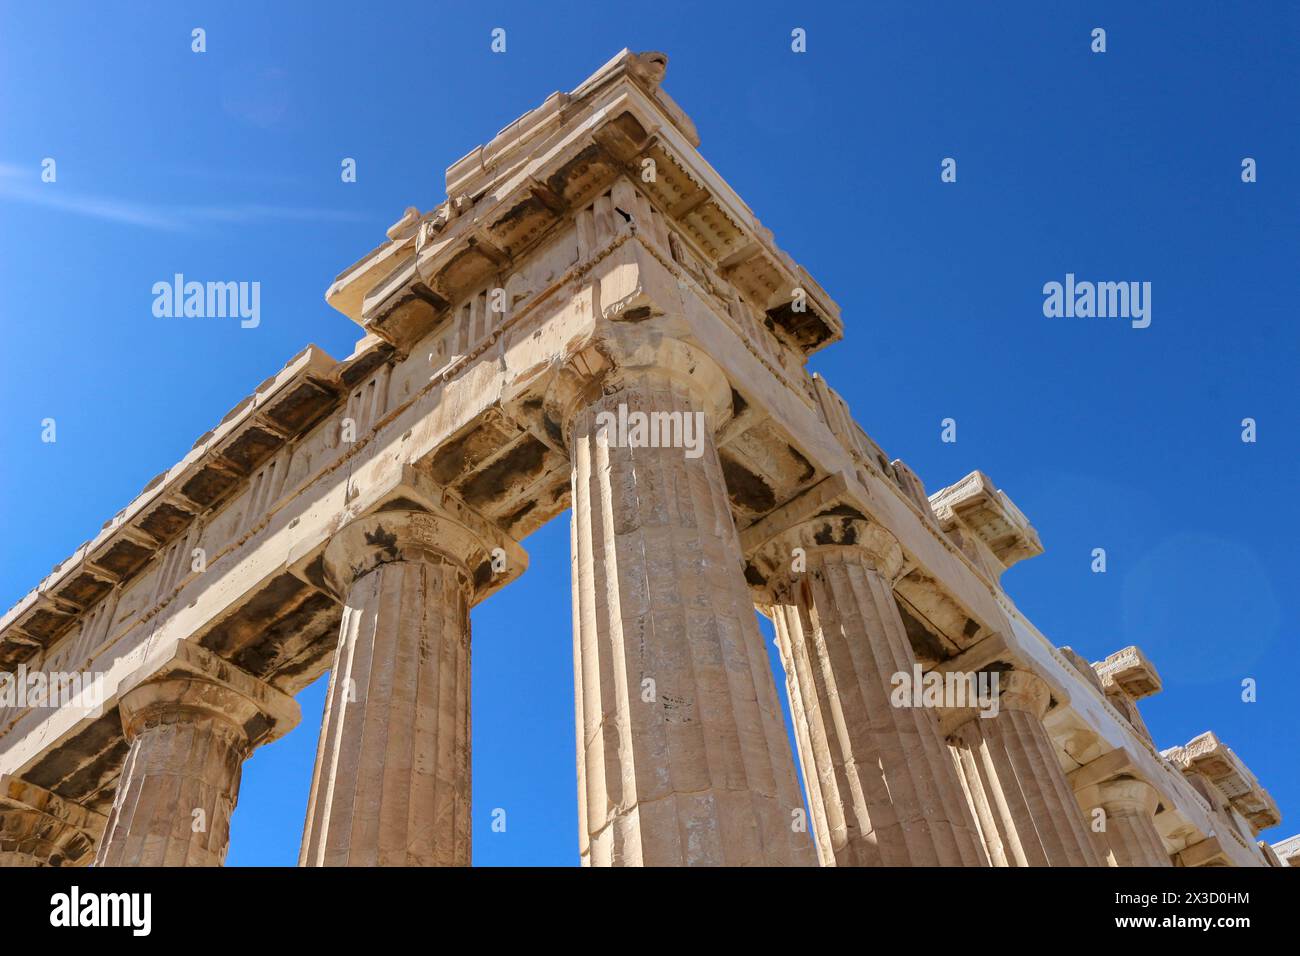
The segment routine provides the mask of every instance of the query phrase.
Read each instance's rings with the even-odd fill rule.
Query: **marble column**
[[[300,857],[302,866],[469,866],[471,861],[470,678],[470,610],[482,579],[491,576],[489,533],[451,515],[402,510],[378,513],[354,520],[334,536],[325,553],[326,578],[345,603],[329,686]]]
[[[979,866],[988,864],[935,709],[896,704],[891,698],[894,674],[911,679],[916,661],[892,592],[891,581],[902,565],[901,549],[890,535],[860,516],[828,514],[797,526],[767,546],[788,569],[798,548],[799,568],[770,583],[777,598],[771,610],[787,678],[787,686],[820,859],[827,866]]]
[[[166,665],[148,664],[119,694],[118,706],[129,750],[119,778],[113,807],[95,862],[95,866],[222,866],[228,847],[230,818],[237,802],[242,765],[255,747],[285,732],[299,721],[298,704],[283,694],[196,645],[180,642],[171,649]]]
[[[88,864],[94,858],[95,846],[103,832],[106,820],[103,815],[60,797],[49,791],[12,776],[0,777],[0,867],[78,866]]]
[[[743,562],[713,435],[730,409],[730,387],[708,357],[675,339],[649,339],[628,349],[623,360],[578,392],[565,410],[565,432],[572,461],[574,634],[581,860],[584,865],[716,866],[813,864],[814,856],[771,670],[743,574]],[[693,430],[679,442],[658,443],[618,424],[677,422]]]
[[[1001,696],[996,717],[971,717],[949,737],[991,860],[995,866],[1102,866],[1077,802],[1057,759],[1056,753],[1042,720],[1051,700],[1047,684],[1028,671],[1013,671],[1000,674]]]
[[[1144,781],[1130,777],[1110,780],[1089,787],[1079,793],[1079,801],[1084,807],[1085,819],[1094,835],[1104,861],[1118,867],[1172,867],[1172,860],[1154,823],[1154,818],[1159,802],[1158,792]]]

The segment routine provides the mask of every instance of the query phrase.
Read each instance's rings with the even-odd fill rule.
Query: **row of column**
[[[829,516],[793,529],[777,547],[788,554],[800,547],[805,567],[770,583],[776,602],[770,607],[783,664],[820,858],[823,865],[874,866],[981,866],[984,859],[947,744],[939,732],[935,710],[893,706],[889,676],[898,673],[912,674],[915,659],[892,594],[892,579],[901,566],[901,551],[860,516]]]
[[[902,563],[897,544],[861,517],[833,513],[815,517],[777,539],[779,553],[800,552],[800,569],[766,582],[774,602],[768,609],[775,623],[820,859],[823,865],[894,866],[1168,866],[1171,862],[1153,822],[1157,803],[1154,789],[1137,779],[1112,780],[1076,795],[1063,772],[1043,721],[1051,696],[1044,681],[1027,671],[1001,672],[997,714],[986,718],[973,711],[945,738],[936,708],[894,705],[892,675],[914,675],[916,661],[890,586]]]
[[[800,550],[807,563],[767,583],[807,793],[807,820],[712,435],[730,403],[730,389],[716,365],[676,340],[662,339],[625,350],[623,361],[597,378],[578,379],[561,401],[572,464],[572,536],[576,725],[581,857],[584,865],[1028,865],[1168,864],[1151,819],[1155,804],[1140,782],[1099,788],[1095,798],[1108,824],[1091,829],[1062,771],[1042,720],[1048,705],[1047,687],[1030,673],[1006,673],[997,717],[972,717],[946,737],[933,708],[893,705],[890,678],[917,664],[891,589],[903,563],[899,545],[863,515],[841,511],[811,517],[786,531],[780,546]],[[470,607],[483,595],[494,535],[461,516],[408,509],[356,518],[336,534],[325,553],[326,579],[344,604],[301,850],[300,865],[454,866],[470,863]],[[196,648],[184,664],[126,690],[119,707],[130,748],[96,859],[98,865],[221,865],[244,758],[297,719],[293,701]],[[621,413],[698,414],[707,420],[697,452],[620,442],[607,425]]]

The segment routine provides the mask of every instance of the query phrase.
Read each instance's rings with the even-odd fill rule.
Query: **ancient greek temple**
[[[839,308],[699,153],[696,127],[662,88],[666,56],[622,51],[570,93],[556,93],[446,170],[447,200],[428,214],[410,208],[379,246],[337,276],[326,299],[364,332],[343,360],[309,346],[268,378],[0,619],[0,671],[96,675],[98,689],[52,707],[13,697],[0,707],[0,866],[207,866],[223,864],[244,760],[300,722],[294,695],[328,671],[330,680],[299,860],[302,866],[451,866],[471,863],[470,608],[527,571],[521,540],[571,510],[578,845],[584,865],[1288,866],[1300,859],[1298,838],[1269,847],[1257,834],[1280,821],[1276,804],[1234,752],[1211,732],[1161,751],[1136,704],[1162,688],[1156,667],[1134,646],[1092,664],[1038,632],[1000,586],[1003,571],[1043,550],[1031,523],[981,470],[934,493],[863,431],[831,384],[806,370],[808,356],[842,338]],[[900,705],[890,698],[894,674],[997,677],[996,707]],[[755,608],[773,621],[797,744],[791,749]]]

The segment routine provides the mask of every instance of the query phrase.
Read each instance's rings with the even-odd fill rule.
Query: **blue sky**
[[[1300,153],[1300,7],[1289,4],[1062,3],[946,4],[614,4],[593,16],[584,4],[104,4],[0,0],[0,532],[0,605],[17,599],[308,341],[344,358],[360,330],[322,301],[331,278],[379,242],[407,204],[427,210],[443,198],[443,169],[556,89],[569,90],[623,46],[670,55],[665,87],[697,123],[705,156],[842,306],[846,338],[810,362],[849,400],[863,428],[935,490],[979,467],[1007,491],[1038,528],[1047,553],[1007,572],[1006,589],[1048,637],[1093,659],[1137,643],[1162,671],[1164,691],[1141,706],[1162,748],[1213,728],[1257,774],[1284,811],[1273,841],[1300,829],[1296,471],[1300,190],[1291,164]],[[475,863],[573,865],[577,858],[567,516],[528,539],[529,573],[473,613]],[[232,832],[231,865],[296,862],[325,681],[302,693],[303,725],[248,761]],[[179,272],[196,278],[261,282],[261,324],[155,318],[151,286]],[[1118,319],[1044,318],[1042,286],[1070,272],[1082,279],[1151,282],[1152,325],[1139,330]],[[1090,30],[1107,29],[1107,53],[1090,53]],[[790,52],[792,28],[807,29],[807,54]],[[507,53],[489,51],[492,28],[507,29]],[[342,158],[357,159],[357,183],[340,182]],[[207,30],[207,53],[190,52],[192,28]],[[42,418],[57,420],[57,443],[40,442]],[[940,421],[957,420],[957,443],[940,442]],[[957,182],[939,181],[943,158],[957,159]],[[1241,182],[1242,158],[1257,160],[1258,182]],[[1245,677],[1258,680],[1258,702],[1240,701]],[[1107,549],[1107,573],[1089,570],[1095,547]],[[1244,417],[1258,421],[1258,442],[1241,442]],[[492,809],[507,810],[506,833],[490,832]],[[43,158],[56,159],[57,182],[40,182]]]

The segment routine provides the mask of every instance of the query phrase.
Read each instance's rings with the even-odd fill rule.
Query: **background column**
[[[1172,867],[1172,860],[1155,825],[1154,818],[1159,802],[1159,794],[1147,782],[1134,778],[1108,780],[1079,792],[1079,799],[1087,808],[1084,815],[1111,865],[1119,867]],[[1104,830],[1097,831],[1091,826],[1094,809],[1103,810]]]
[[[777,584],[778,603],[772,606],[800,748],[800,755],[823,866],[975,866],[987,864],[974,823],[935,710],[917,706],[895,706],[891,699],[893,675],[903,674],[910,683],[916,661],[889,584],[901,565],[901,549],[888,535],[862,518],[831,515],[809,522],[768,546],[782,552],[778,559],[787,566],[796,546],[806,555],[806,569]],[[844,543],[818,546],[815,541]]]
[[[1028,671],[1013,671],[1000,674],[1002,692],[996,717],[973,717],[955,731],[951,739],[992,863],[998,866],[1101,866],[1076,800],[1057,759],[1055,749],[1041,720],[1050,703],[1050,690],[1042,680]]]
[[[471,861],[470,672],[470,608],[475,595],[474,576],[490,550],[482,537],[451,516],[399,510],[357,519],[336,535],[326,550],[327,578],[346,600],[331,676],[300,857],[302,866],[469,866]]]
[[[111,813],[94,865],[98,866],[222,866],[228,849],[230,817],[237,802],[242,765],[255,746],[287,731],[299,720],[298,704],[288,697],[196,645],[181,642],[167,652],[171,657],[166,665],[148,664],[137,684],[121,693],[118,706],[130,748],[120,776]]]

